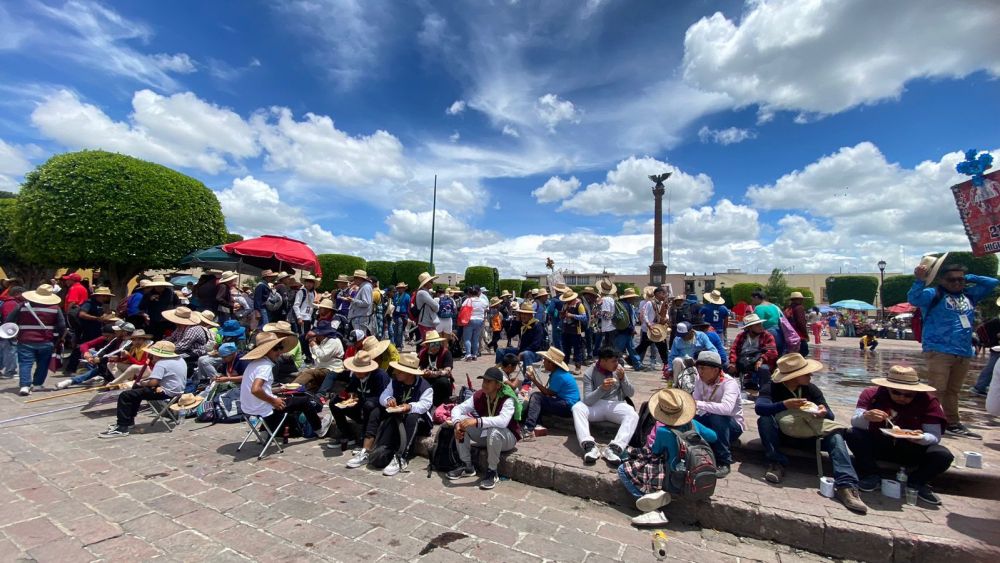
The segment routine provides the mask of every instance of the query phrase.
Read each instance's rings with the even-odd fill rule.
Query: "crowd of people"
[[[350,453],[347,468],[374,467],[388,477],[405,470],[418,440],[438,426],[451,430],[441,448],[454,448],[455,467],[438,467],[454,480],[477,476],[471,446],[486,449],[486,464],[478,483],[484,490],[498,486],[500,457],[518,444],[547,436],[544,420],[559,416],[571,422],[586,465],[603,459],[617,470],[622,486],[636,497],[637,526],[666,523],[662,508],[674,498],[705,498],[732,471],[732,446],[746,430],[743,407],[753,405],[768,465],[762,477],[774,485],[783,481],[789,460],[781,448],[821,448],[831,456],[837,499],[855,513],[868,511],[857,491],[874,491],[880,479],[876,460],[889,459],[910,470],[907,484],[925,504],[941,504],[929,483],[948,468],[954,456],[941,443],[943,435],[978,437],[960,422],[957,399],[971,356],[971,310],[999,281],[969,274],[941,258],[920,263],[908,300],[923,311],[928,386],[913,368],[896,365],[861,393],[849,424],[840,424],[811,376],[824,366],[809,357],[810,315],[797,291],[782,308],[757,291],[732,341],[728,333],[730,312],[718,291],[707,292],[698,303],[685,296],[669,296],[665,287],[623,290],[607,279],[578,292],[560,283],[516,297],[505,291],[491,298],[480,288],[434,287],[435,275],[421,273],[413,292],[402,282],[385,290],[362,269],[336,279],[337,290],[320,294],[316,277],[264,270],[256,286],[237,287],[237,274],[209,271],[184,292],[159,275],[141,279],[114,311],[107,287],[86,288],[75,273],[27,292],[8,279],[2,295],[4,320],[17,326],[16,337],[1,348],[5,376],[17,365],[22,396],[43,387],[60,342],[72,346],[58,388],[95,383],[120,388],[115,421],[99,437],[126,438],[144,401],[165,401],[182,414],[205,420],[247,422],[268,435],[322,437],[337,429],[329,446]],[[662,388],[639,402],[630,373],[647,369],[646,352],[662,361]],[[493,353],[495,366],[456,390],[454,362]],[[602,448],[589,428],[597,421],[616,425],[615,437]]]

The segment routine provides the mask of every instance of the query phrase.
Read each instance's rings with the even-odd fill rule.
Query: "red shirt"
[[[867,410],[878,409],[890,414],[892,421],[901,428],[911,430],[922,430],[923,424],[935,424],[946,425],[946,418],[939,401],[934,394],[926,392],[918,392],[908,405],[901,405],[892,401],[887,388],[876,386],[864,389],[858,399],[856,408]],[[885,428],[885,424],[872,422],[869,427],[869,431],[878,432],[880,428]]]
[[[67,313],[71,305],[76,304],[81,305],[89,299],[89,295],[85,287],[79,283],[75,283],[70,287],[68,288],[64,302],[64,309]]]

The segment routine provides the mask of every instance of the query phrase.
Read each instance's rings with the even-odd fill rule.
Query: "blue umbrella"
[[[831,307],[853,310],[870,311],[878,309],[869,303],[853,299],[847,299],[849,300],[844,300],[831,304]]]
[[[829,313],[836,312],[836,309],[832,307],[824,305],[819,305],[818,308],[821,314],[822,313]]]
[[[175,277],[169,280],[174,286],[179,287],[183,287],[189,282],[193,284],[198,282],[198,278],[194,276],[188,275],[181,276]]]

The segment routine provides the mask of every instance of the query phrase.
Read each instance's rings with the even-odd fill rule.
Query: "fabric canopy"
[[[904,302],[905,303],[900,303],[887,308],[886,311],[891,314],[898,314],[909,313],[915,310],[914,306],[908,303]]]
[[[848,300],[844,300],[831,304],[832,307],[837,308],[841,308],[851,310],[856,310],[865,311],[876,310],[876,307],[868,303],[859,300],[849,299]]]
[[[198,282],[198,278],[194,276],[188,275],[177,276],[168,280],[176,287],[184,287],[189,282],[193,284]]]
[[[262,267],[278,270],[288,265],[301,269],[311,270],[317,276],[322,275],[321,267],[315,253],[303,242],[282,236],[264,235],[260,237],[227,244],[221,247],[221,251],[243,257],[243,261]]]

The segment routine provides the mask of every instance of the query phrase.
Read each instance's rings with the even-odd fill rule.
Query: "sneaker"
[[[61,381],[56,385],[56,389],[60,390],[68,388],[72,383],[72,379],[67,378]]]
[[[929,485],[924,485],[919,487],[917,492],[918,498],[926,503],[934,506],[938,506],[942,504],[941,498],[937,496]]]
[[[623,462],[621,448],[616,444],[609,444],[609,446],[603,450],[603,456],[606,461],[616,466]]]
[[[731,473],[731,469],[730,465],[721,465],[717,467],[716,475],[717,479],[725,478]]]
[[[662,511],[656,510],[647,512],[631,519],[631,523],[635,526],[640,527],[663,526],[669,523],[668,519]]]
[[[769,465],[764,477],[765,480],[774,484],[779,484],[783,479],[785,472],[784,467],[779,464],[773,463]]]
[[[850,487],[844,487],[836,489],[835,498],[844,504],[844,506],[853,512],[861,514],[867,514],[868,508],[863,501],[859,497],[857,489]]]
[[[880,475],[874,474],[863,477],[859,479],[858,489],[863,492],[872,492],[879,488],[881,481]]]
[[[521,442],[533,442],[536,438],[535,434],[533,430],[527,430],[529,431],[524,431],[522,437]]]
[[[480,489],[487,490],[493,489],[499,481],[499,476],[497,472],[493,470],[488,470],[484,476],[480,481],[478,485]]]
[[[975,387],[970,388],[970,392],[974,395],[985,397],[988,395],[987,391],[983,391]]]
[[[29,386],[24,386],[19,388],[19,395],[22,396],[28,396],[31,392],[31,387]]]
[[[116,424],[113,428],[109,428],[104,432],[98,434],[98,437],[104,439],[119,438],[128,436],[129,434],[127,427],[118,427]]]
[[[408,462],[398,456],[394,456],[392,461],[383,470],[383,476],[394,476],[406,469]]]
[[[321,438],[326,436],[333,422],[332,414],[327,413],[321,420],[321,425],[317,436]]]
[[[475,476],[476,474],[474,467],[470,466],[463,466],[452,470],[446,473],[446,477],[450,480],[456,480],[461,479],[467,477]]]
[[[370,458],[369,453],[367,450],[362,449],[362,450],[356,453],[346,464],[346,468],[356,468],[364,466],[368,464]]]
[[[589,441],[583,444],[584,453],[583,455],[583,459],[585,463],[590,464],[595,463],[600,457],[600,452],[595,443]]]
[[[45,390],[45,389],[44,385],[33,385],[32,387],[32,391],[41,391]]]
[[[648,513],[656,510],[670,503],[672,499],[670,493],[666,491],[661,490],[643,496],[636,500],[636,505],[637,509],[644,513]]]
[[[955,437],[963,437],[980,440],[981,440],[983,436],[969,429],[964,424],[958,423],[946,427],[944,434]]]

